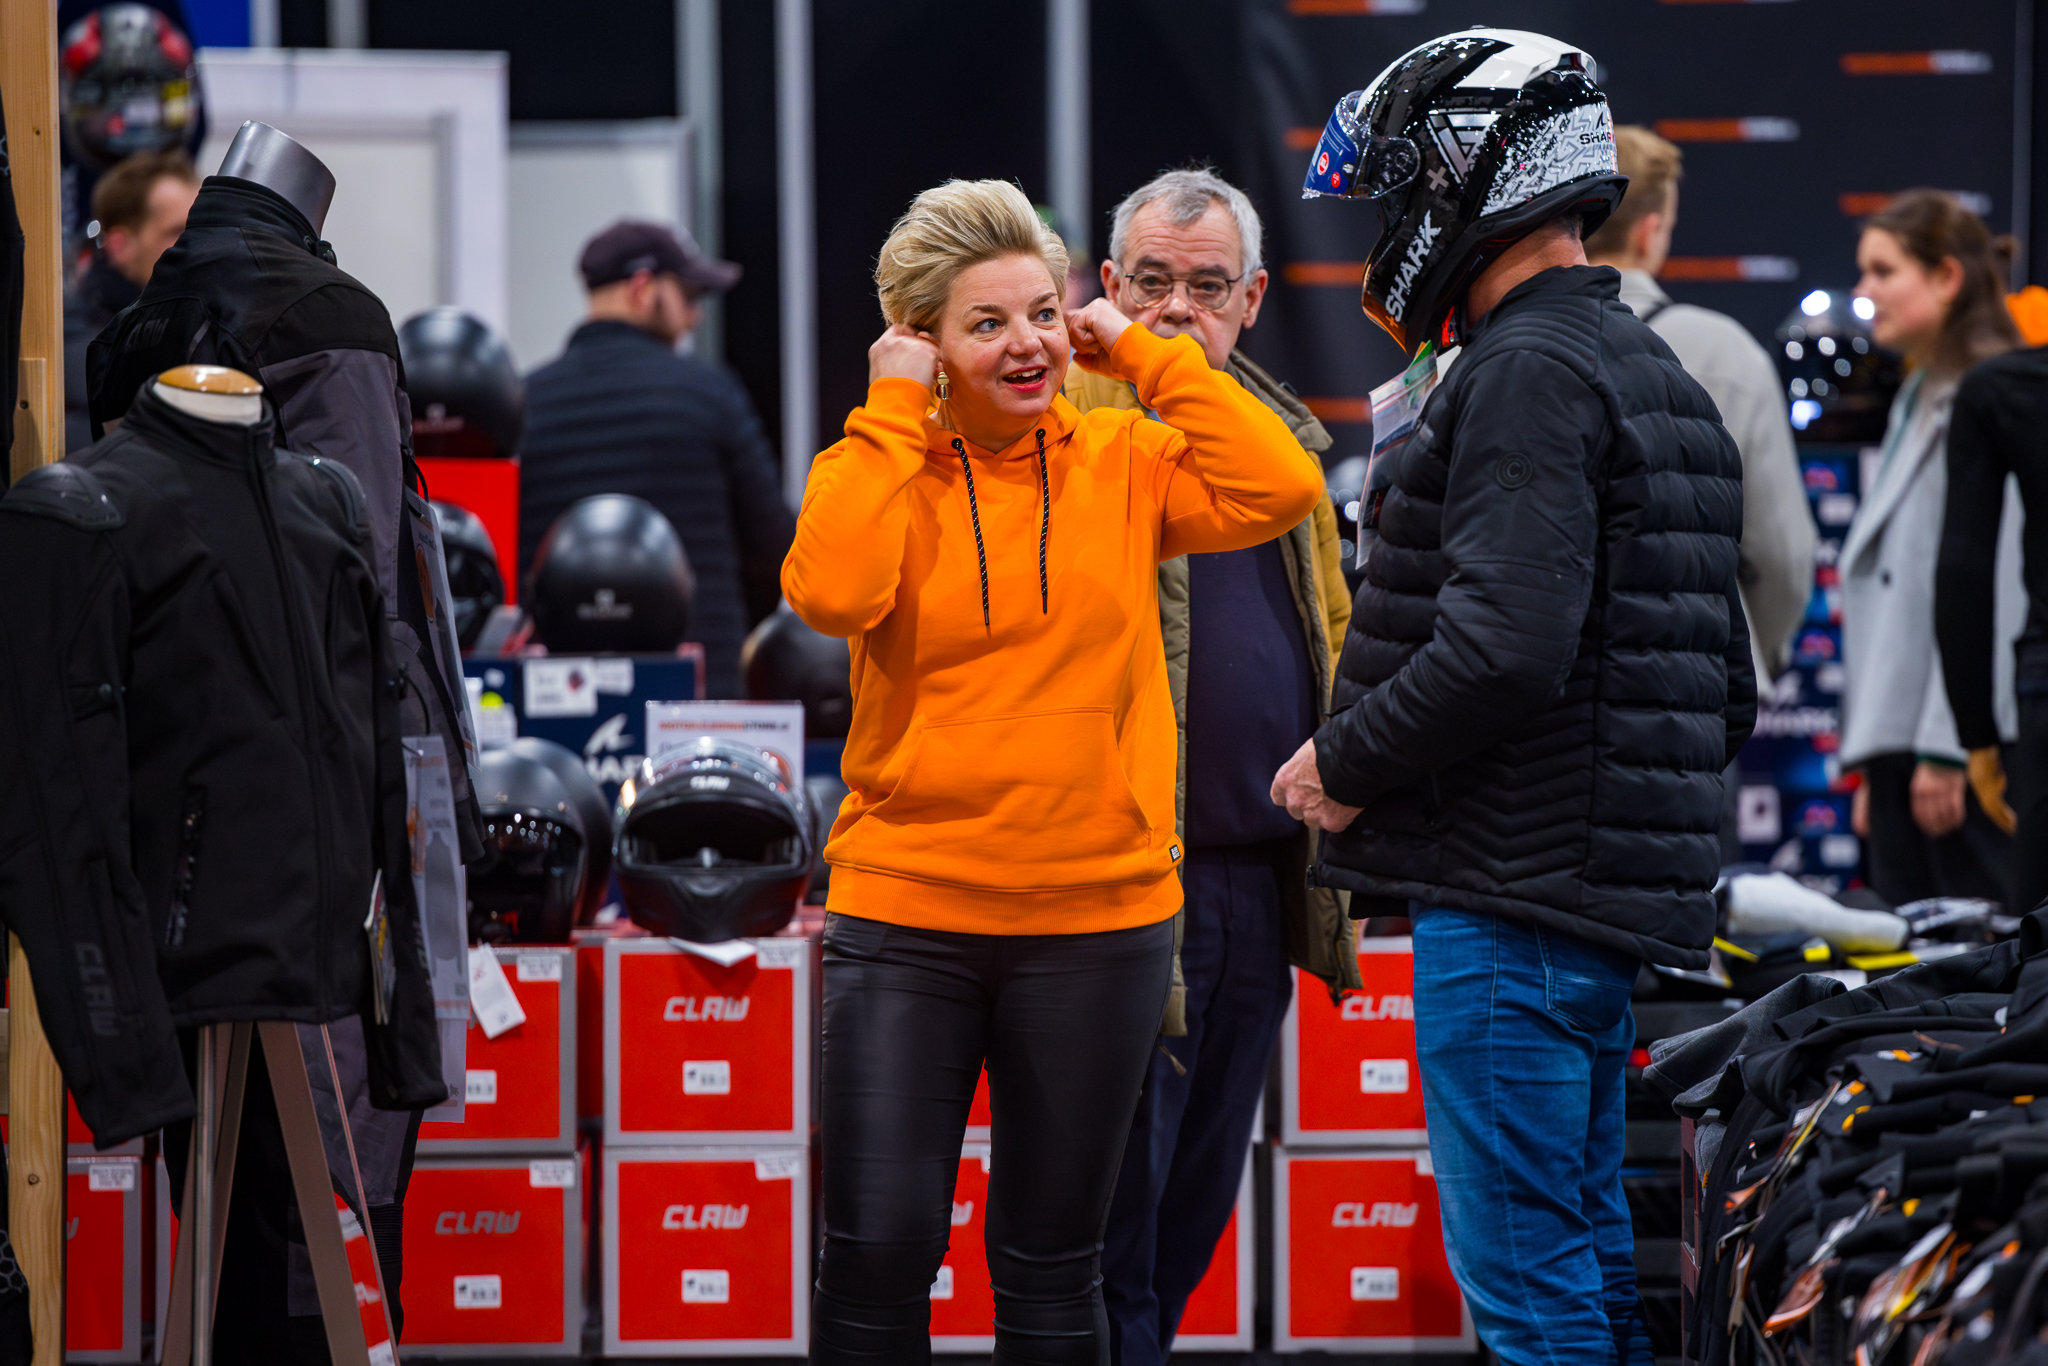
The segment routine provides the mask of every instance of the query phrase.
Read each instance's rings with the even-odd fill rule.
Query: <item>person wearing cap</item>
[[[528,376],[528,426],[521,457],[519,573],[526,577],[549,525],[577,499],[603,493],[629,493],[653,503],[681,534],[698,585],[691,634],[705,649],[707,698],[740,697],[739,652],[748,631],[780,604],[779,571],[794,534],[794,516],[782,498],[778,466],[749,395],[730,370],[676,349],[699,322],[703,297],[730,289],[740,279],[740,266],[703,254],[689,236],[655,223],[620,221],[586,244],[578,264],[590,300],[588,317],[572,334],[563,353]]]

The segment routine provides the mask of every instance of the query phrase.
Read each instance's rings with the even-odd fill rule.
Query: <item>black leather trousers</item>
[[[1102,1232],[1123,1148],[1167,996],[1172,946],[1172,922],[1096,934],[1029,936],[978,935],[914,929],[834,914],[825,934],[822,1099],[824,1250],[813,1310],[812,1363],[921,1363],[929,1361],[929,1290],[948,1247],[951,1206],[967,1115],[984,1059],[990,1076],[993,1129],[985,1242],[995,1301],[995,1366],[1107,1363],[1107,1331],[1099,1274]]]

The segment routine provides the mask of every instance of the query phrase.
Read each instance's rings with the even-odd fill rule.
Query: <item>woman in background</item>
[[[887,329],[870,350],[870,390],[839,442],[814,463],[782,582],[793,609],[819,632],[852,638],[854,710],[842,768],[849,789],[824,854],[833,865],[824,952],[822,1116],[825,1245],[813,1311],[812,1362],[927,1362],[930,1287],[944,1257],[967,1112],[985,1061],[990,1081],[994,1141],[985,1229],[998,1363],[1096,1363],[1108,1358],[1098,1267],[1105,1212],[1168,990],[1182,850],[1175,827],[1176,734],[1158,621],[1157,564],[1172,555],[1250,547],[1286,531],[1322,496],[1322,474],[1270,409],[1209,363],[1193,338],[1160,339],[1101,300],[1063,316],[1067,253],[1014,184],[954,181],[920,195],[883,245],[876,276]],[[1070,360],[1134,386],[1146,410],[1078,411],[1059,394]]]
[[[1922,189],[1905,192],[1866,224],[1858,247],[1859,296],[1870,301],[1874,340],[1906,355],[1910,372],[1892,407],[1876,474],[1865,489],[1840,555],[1845,676],[1841,764],[1863,775],[1854,800],[1853,828],[1866,840],[1874,890],[1894,905],[1943,894],[2005,899],[2009,842],[1968,792],[1965,753],[1947,695],[1934,633],[1934,591],[1947,488],[1946,447],[1951,409],[1958,383],[1969,367],[2021,344],[2004,302],[2006,262],[1981,220],[1946,193]],[[2017,561],[2001,573],[2001,591],[2018,592]],[[2013,710],[2010,670],[2003,679],[2002,710]]]

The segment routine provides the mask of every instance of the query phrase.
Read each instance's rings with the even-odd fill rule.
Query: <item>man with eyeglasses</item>
[[[1338,556],[1335,512],[1326,497],[1300,525],[1266,545],[1235,552],[1184,556],[1161,564],[1159,598],[1168,677],[1181,732],[1180,826],[1188,848],[1178,964],[1172,996],[1126,1149],[1105,1236],[1103,1273],[1114,1363],[1125,1366],[1165,1363],[1187,1299],[1205,1274],[1237,1198],[1267,1066],[1292,990],[1291,960],[1336,990],[1359,985],[1350,921],[1337,893],[1306,886],[1316,836],[1268,800],[1271,774],[1327,717],[1333,667],[1351,611]],[[1266,284],[1259,218],[1244,194],[1207,170],[1178,170],[1156,177],[1117,206],[1102,280],[1109,301],[1160,336],[1191,335],[1209,360],[1277,412],[1308,451],[1326,451],[1332,438],[1298,398],[1235,349],[1239,334],[1255,321]],[[1130,385],[1074,367],[1065,393],[1078,408],[1140,406]]]

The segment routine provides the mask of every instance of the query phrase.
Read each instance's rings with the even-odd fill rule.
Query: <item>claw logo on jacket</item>
[[[1332,1226],[1342,1228],[1364,1228],[1371,1227],[1408,1228],[1415,1225],[1419,1212],[1419,1204],[1380,1201],[1368,1205],[1362,1202],[1338,1202],[1333,1209]]]

